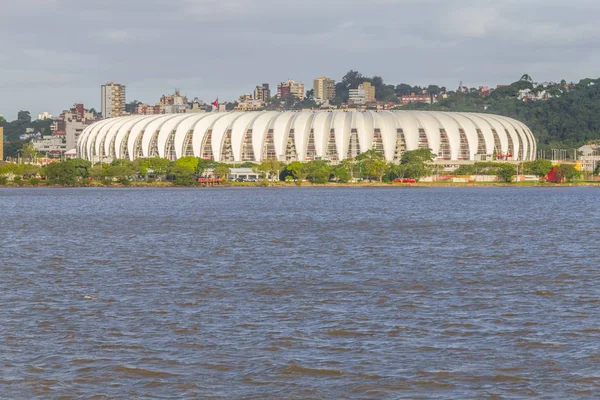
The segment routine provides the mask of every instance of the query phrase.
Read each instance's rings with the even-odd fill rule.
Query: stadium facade
[[[496,159],[519,161],[535,160],[536,150],[535,138],[529,128],[519,121],[505,117],[489,114],[414,111],[323,111],[268,112],[219,112],[195,114],[138,115],[106,119],[90,125],[82,132],[77,145],[78,156],[93,162],[108,162],[117,158],[133,160],[143,157],[159,157],[173,160],[186,156],[193,156],[223,162],[260,162],[265,159],[274,158],[284,162],[319,160],[339,161],[359,154],[370,149],[377,149],[383,153],[387,161],[398,161],[404,151],[430,148],[440,161],[469,161]]]

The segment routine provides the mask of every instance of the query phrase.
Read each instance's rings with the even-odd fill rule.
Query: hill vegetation
[[[591,142],[600,140],[600,79],[584,79],[576,84],[567,84],[563,81],[559,84],[549,84],[545,87],[537,86],[527,80],[520,80],[509,85],[497,89],[487,96],[482,95],[477,91],[470,90],[465,93],[459,92],[454,93],[434,104],[413,104],[402,108],[411,109],[446,111],[491,113],[514,118],[523,122],[531,129],[538,140],[538,150],[548,150],[552,148],[564,148],[571,149]],[[534,94],[544,90],[552,97],[542,101],[524,101],[518,98],[519,91],[528,89]]]

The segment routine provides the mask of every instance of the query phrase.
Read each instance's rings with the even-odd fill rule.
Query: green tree
[[[74,185],[77,181],[77,171],[75,167],[72,163],[66,162],[55,162],[57,163],[52,163],[46,166],[46,174],[47,178],[50,182],[54,184],[65,185]]]
[[[172,163],[169,167],[169,172],[172,173],[173,169],[177,168],[180,173],[184,171],[191,175],[195,174],[198,168],[199,164],[199,159],[195,157],[191,156],[186,156],[188,157],[183,157],[178,159]]]
[[[104,169],[106,177],[115,178],[122,182],[127,181],[133,177],[137,174],[136,170],[131,167],[131,165],[124,164],[120,164],[114,165],[110,164]]]
[[[196,181],[194,173],[194,169],[191,168],[190,165],[173,163],[169,168],[168,174],[174,181],[175,185],[185,186],[189,186],[193,185]]]
[[[329,165],[327,161],[321,160],[314,160],[307,163],[307,177],[311,183],[318,184],[324,184],[328,182],[331,176],[332,172],[331,166]]]
[[[358,165],[357,161],[353,158],[346,158],[340,162],[340,166],[345,168],[348,170],[350,177],[349,179],[352,180],[360,173],[360,169],[359,167],[359,171],[356,171]]]
[[[93,178],[95,180],[102,180],[106,178],[107,176],[106,169],[109,165],[97,163],[99,164],[94,165],[89,171],[89,176]]]
[[[574,165],[570,164],[562,164],[555,169],[557,177],[562,178],[569,182],[580,179],[582,175],[581,171],[577,170]]]
[[[28,179],[37,177],[40,171],[40,166],[33,164],[22,164],[24,165],[20,165],[16,173],[24,178]]]
[[[27,124],[31,123],[32,119],[29,111],[25,111],[21,110],[20,112],[19,110],[17,117],[17,121],[22,124]]]
[[[274,159],[266,159],[255,169],[263,174],[266,178],[267,176],[271,181],[279,180],[279,176],[282,168],[282,163]]]
[[[229,174],[231,173],[231,169],[225,164],[222,164],[222,163],[215,167],[214,172],[218,177],[224,180],[229,180]]]
[[[548,173],[552,170],[553,166],[552,161],[545,159],[536,159],[538,160],[523,163],[523,167],[526,173],[532,174],[537,176],[543,178],[548,175]]]
[[[286,169],[294,178],[297,185],[301,185],[303,181],[307,178],[308,172],[308,164],[297,161],[294,161],[287,165]]]
[[[338,181],[340,183],[345,183],[349,182],[351,178],[351,174],[349,169],[345,166],[341,165],[339,165],[334,168],[333,173],[335,177]]]
[[[410,178],[418,180],[430,173],[430,164],[435,156],[430,149],[418,149],[404,152],[401,158],[401,163],[402,167],[399,171],[403,172],[403,177]]]
[[[77,176],[83,178],[87,178],[89,177],[89,173],[92,166],[91,162],[88,161],[80,158],[77,158],[66,161],[66,162],[71,163],[75,168],[77,172]]]
[[[506,163],[502,163],[502,165],[498,167],[496,173],[499,178],[507,182],[511,182],[514,175],[516,175],[516,168],[514,165]]]
[[[33,161],[37,156],[37,152],[34,147],[33,143],[27,143],[23,145],[21,153],[24,160]]]

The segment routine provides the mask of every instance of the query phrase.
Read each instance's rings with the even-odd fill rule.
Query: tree
[[[502,163],[498,168],[496,172],[497,176],[501,179],[507,182],[511,182],[513,177],[516,173],[516,168],[514,165],[506,163]]]
[[[280,162],[274,159],[265,159],[256,169],[257,171],[262,172],[264,176],[269,178],[271,181],[279,180],[279,177],[282,166]]]
[[[124,164],[118,164],[114,165],[110,164],[105,169],[105,175],[111,178],[115,178],[123,182],[136,175],[136,171],[130,165]]]
[[[47,179],[54,184],[65,185],[74,185],[77,181],[77,171],[75,167],[72,163],[66,162],[55,162],[57,163],[52,163],[46,166],[46,173]]]
[[[545,159],[536,159],[538,160],[523,163],[523,167],[526,172],[537,176],[543,178],[548,175],[548,173],[552,170],[553,166],[552,161]]]
[[[286,170],[292,175],[295,180],[297,185],[301,185],[303,181],[307,178],[308,172],[308,168],[307,164],[298,161],[294,161],[287,165]]]
[[[106,169],[107,165],[105,164],[95,164],[89,171],[89,176],[95,180],[101,180],[105,179],[107,175],[106,173]]]
[[[214,172],[218,177],[224,180],[228,180],[229,178],[229,174],[231,173],[231,169],[225,164],[219,164],[219,165],[215,167]]]
[[[435,156],[430,149],[418,149],[404,152],[401,158],[401,162],[402,168],[399,170],[403,173],[403,177],[412,178],[418,180],[429,173],[429,165]]]
[[[17,117],[17,121],[22,124],[27,124],[31,123],[32,119],[29,111],[25,111],[21,110],[20,112],[19,110]]]
[[[315,160],[307,163],[307,177],[312,183],[319,184],[323,184],[328,182],[330,178],[332,170],[330,166],[327,161],[321,160]]]
[[[173,163],[169,167],[168,171],[168,175],[173,179],[176,185],[185,186],[189,186],[193,185],[196,181],[194,171],[189,165]]]
[[[429,85],[427,88],[427,92],[431,95],[437,95],[441,93],[442,91],[442,89],[437,85]]]
[[[167,169],[171,162],[166,159],[158,157],[153,157],[149,158],[141,158],[136,160],[133,164],[133,166],[141,176],[146,177],[151,172],[155,178],[160,175],[164,175],[166,173]],[[194,166],[194,161],[189,159],[190,166]]]
[[[395,94],[399,96],[404,95],[410,95],[412,92],[412,86],[404,83],[400,84],[395,87]]]
[[[23,159],[27,160],[32,161],[36,158],[37,154],[37,152],[34,147],[33,143],[27,143],[23,145],[21,153],[23,158]]]
[[[557,177],[562,180],[563,177],[568,182],[575,180],[580,179],[582,175],[581,171],[577,170],[574,165],[570,164],[563,164],[555,168],[556,174]]]
[[[435,158],[435,154],[431,153],[431,149],[418,149],[416,150],[405,151],[402,155],[401,160],[401,164],[422,163],[431,162]]]
[[[191,156],[187,156],[178,159],[169,166],[168,171],[171,172],[176,167],[180,173],[184,171],[191,175],[195,174],[198,168],[199,164],[199,159],[195,157]]]
[[[356,160],[353,158],[346,158],[340,162],[340,166],[346,168],[348,171],[350,175],[350,180],[353,180],[355,176],[357,164]]]
[[[333,172],[335,177],[338,181],[340,183],[345,183],[349,182],[351,178],[351,174],[349,170],[346,166],[342,165],[339,165],[334,168]]]
[[[125,108],[126,113],[135,114],[137,113],[137,108],[139,104],[142,104],[142,102],[135,100],[131,101],[133,102],[126,103]]]
[[[38,176],[40,171],[40,166],[33,164],[24,164],[19,167],[18,171],[18,175],[20,175],[24,178],[34,178]]]

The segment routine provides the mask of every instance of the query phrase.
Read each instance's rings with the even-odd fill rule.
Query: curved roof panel
[[[535,159],[536,149],[535,138],[527,126],[514,119],[490,114],[466,113],[452,113],[428,111],[331,111],[271,112],[236,112],[191,114],[147,115],[132,116],[102,120],[85,128],[76,147],[79,157],[94,161],[104,158],[128,158],[132,160],[140,156],[149,157],[156,142],[159,157],[182,158],[189,143],[195,157],[202,157],[202,144],[207,143],[210,132],[212,157],[216,161],[220,161],[226,137],[231,138],[231,160],[241,161],[242,146],[248,132],[252,130],[251,142],[255,162],[261,162],[267,136],[271,131],[276,157],[279,161],[305,160],[307,156],[309,137],[314,136],[314,151],[317,159],[327,159],[329,143],[335,144],[338,161],[348,157],[351,137],[358,138],[358,148],[362,153],[374,147],[374,138],[380,134],[386,161],[394,161],[398,132],[403,132],[407,151],[419,148],[419,135],[425,133],[429,148],[436,154],[440,153],[442,132],[446,132],[450,152],[438,157],[453,160],[476,160],[479,154],[508,153],[511,142],[514,154],[507,159],[527,161]],[[166,155],[166,148],[169,140],[173,140],[174,152]],[[293,146],[288,146],[288,139],[293,131],[294,137]],[[497,140],[501,148],[494,148]]]

